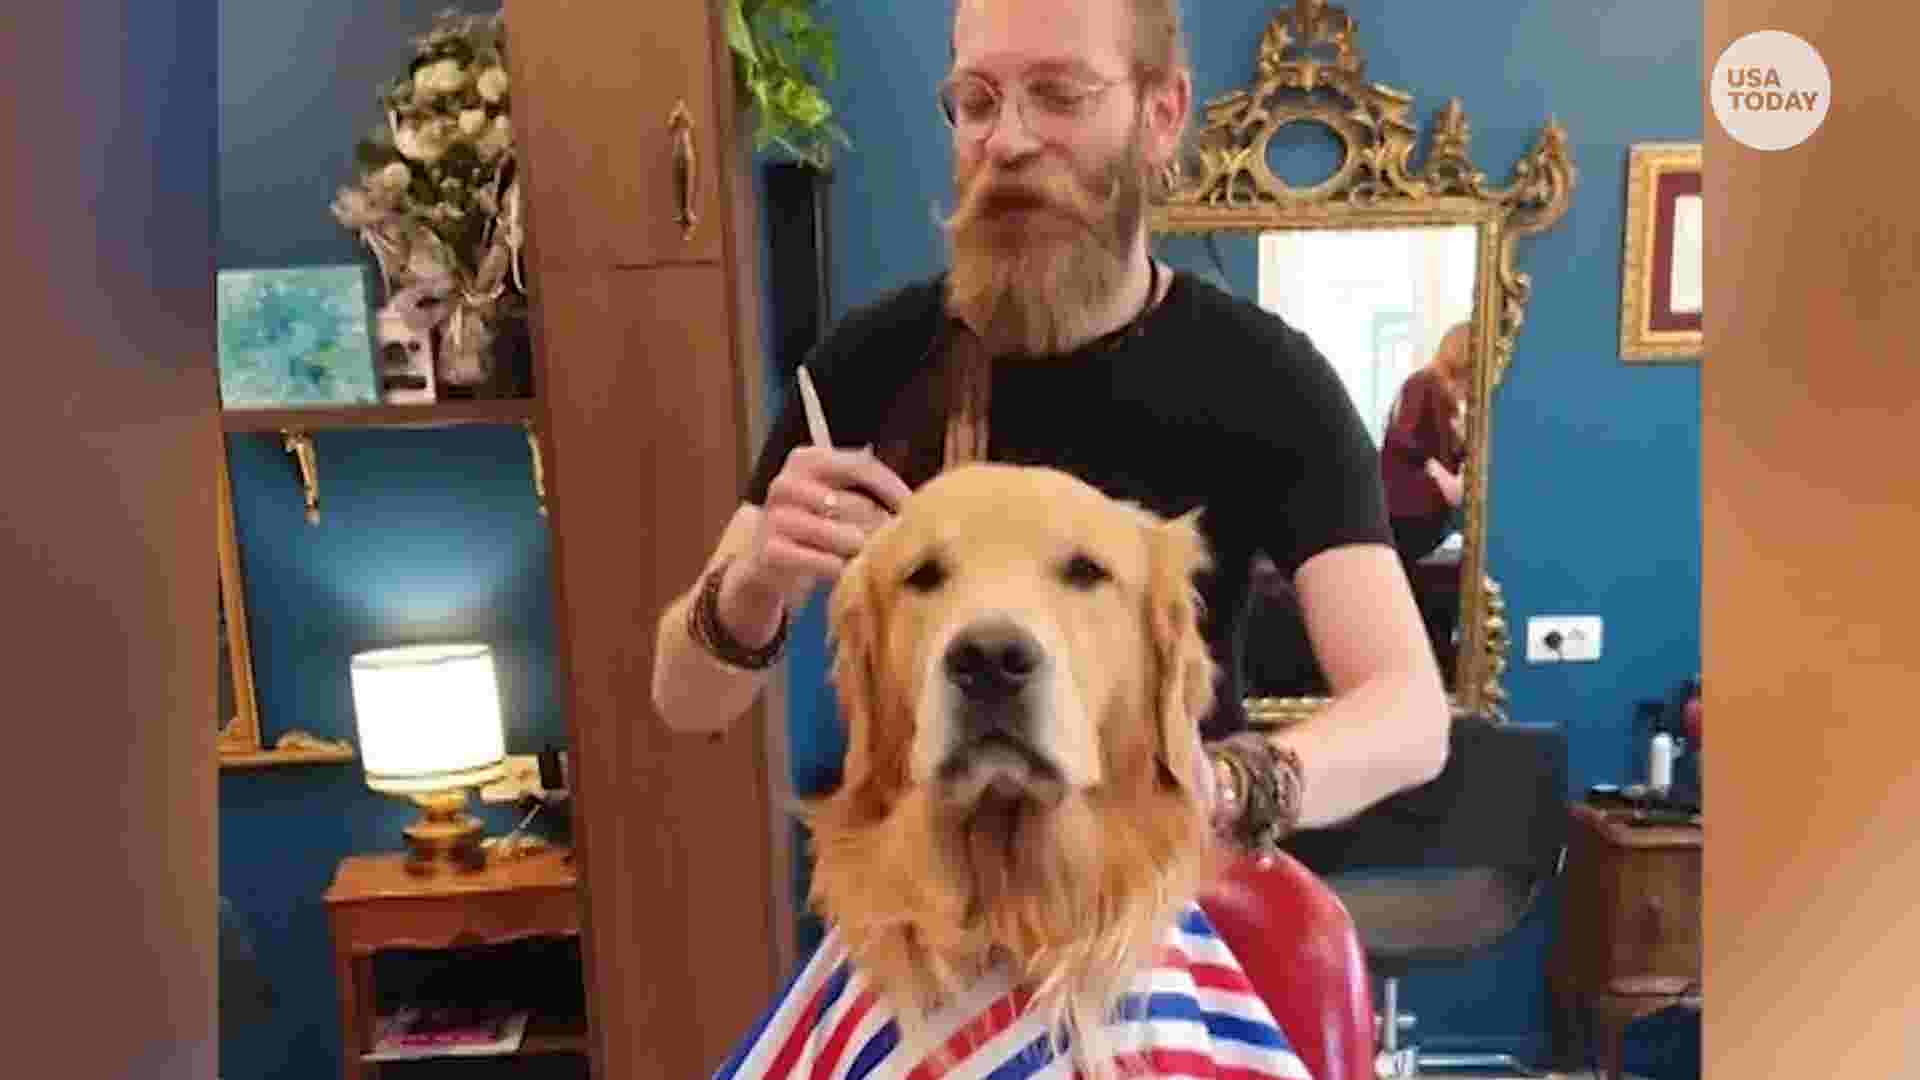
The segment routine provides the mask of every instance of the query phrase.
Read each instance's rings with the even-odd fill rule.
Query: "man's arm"
[[[693,640],[688,629],[688,608],[698,594],[706,573],[722,559],[745,551],[753,540],[763,509],[750,503],[742,503],[732,516],[705,568],[688,590],[666,608],[658,621],[652,688],[653,704],[669,729],[685,732],[721,732],[746,711],[763,687],[770,670],[739,669],[719,660]],[[754,596],[738,587],[739,574],[730,572],[718,598],[721,618],[746,646],[757,647],[771,640],[778,628],[783,598]]]
[[[1274,742],[1297,750],[1305,774],[1299,829],[1338,825],[1392,794],[1431,781],[1446,764],[1450,716],[1445,689],[1404,573],[1392,548],[1377,544],[1350,544],[1332,547],[1306,560],[1294,576],[1300,605],[1317,658],[1331,686],[1333,701],[1310,719],[1273,733]]]
[[[784,463],[765,487],[766,504],[744,501],[734,513],[699,578],[662,613],[657,628],[652,698],[666,725],[676,731],[721,732],[748,708],[766,680],[766,670],[744,669],[722,661],[692,637],[688,623],[689,605],[697,604],[706,575],[723,560],[730,560],[715,598],[722,633],[742,647],[758,650],[775,640],[784,613],[798,611],[818,587],[836,581],[845,564],[910,494],[905,482],[870,452],[801,446],[778,459]]]

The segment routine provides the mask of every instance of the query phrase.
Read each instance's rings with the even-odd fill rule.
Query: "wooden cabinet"
[[[725,247],[724,177],[731,168],[731,66],[718,35],[718,14],[711,2],[618,3],[607,0],[509,0],[507,12],[516,137],[527,171],[527,198],[540,217],[538,263],[543,270],[721,261]],[[676,220],[683,205],[676,170],[675,110],[683,106],[688,132],[691,210],[697,222],[690,233]],[[720,100],[728,102],[728,115],[715,107]]]
[[[508,0],[509,51],[527,183],[528,265],[554,564],[556,630],[575,768],[575,841],[580,857],[591,1043],[597,1076],[636,1080],[709,1075],[769,1005],[792,964],[783,818],[768,792],[777,766],[779,700],[770,695],[722,739],[667,732],[650,702],[655,623],[663,607],[692,581],[736,504],[762,427],[750,184],[733,111],[731,62],[721,32],[718,3],[635,4],[630,0]],[[675,154],[668,116],[683,102],[692,123],[694,228],[689,235],[676,220]]]
[[[325,897],[334,952],[343,1037],[342,1080],[373,1080],[381,1066],[364,1058],[374,1047],[377,1018],[374,966],[377,953],[392,950],[459,950],[543,937],[564,938],[579,934],[580,922],[575,872],[567,851],[559,848],[516,860],[499,861],[472,875],[421,876],[407,872],[402,855],[352,855],[341,862]],[[530,1023],[516,1055],[579,1054],[588,1044],[574,1016],[536,1016]],[[460,961],[478,982],[483,959],[470,955]]]
[[[1574,1034],[1587,1026],[1580,1021],[1592,1015],[1605,1078],[1612,1080],[1620,1075],[1620,1052],[1626,1026],[1635,1019],[1675,1005],[1700,1007],[1702,959],[1702,830],[1699,826],[1631,825],[1625,812],[1610,812],[1582,803],[1574,805],[1563,882],[1562,918],[1552,966],[1558,1054],[1564,1065],[1579,1066],[1571,1052]]]

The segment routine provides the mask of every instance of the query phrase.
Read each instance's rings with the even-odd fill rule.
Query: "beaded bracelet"
[[[691,638],[704,649],[723,663],[746,670],[761,670],[770,666],[783,652],[789,637],[789,618],[784,609],[773,639],[756,649],[741,644],[726,627],[719,614],[718,598],[725,571],[731,562],[731,558],[720,561],[704,578],[700,592],[688,609],[688,631]]]
[[[1298,753],[1291,748],[1278,746],[1260,732],[1244,732],[1211,745],[1208,750],[1221,783],[1221,800],[1229,811],[1221,827],[1227,838],[1244,849],[1259,854],[1278,853],[1281,843],[1298,827],[1303,789],[1303,772]]]

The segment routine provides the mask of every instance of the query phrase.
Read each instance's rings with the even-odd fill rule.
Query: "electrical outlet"
[[[1599,616],[1534,616],[1527,623],[1527,662],[1532,663],[1548,663],[1598,660],[1601,654],[1603,623]]]
[[[489,804],[512,803],[527,795],[539,795],[542,790],[539,772],[539,758],[534,755],[508,755],[505,764],[505,776],[496,782],[483,786],[480,791],[481,801]]]

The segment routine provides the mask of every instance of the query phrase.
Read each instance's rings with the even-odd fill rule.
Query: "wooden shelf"
[[[255,751],[221,751],[218,761],[221,769],[263,768],[308,765],[348,764],[356,760],[355,752],[348,750],[312,749],[263,749]]]
[[[296,458],[308,524],[320,524],[319,483],[313,432],[330,430],[427,429],[474,425],[493,425],[523,427],[532,461],[534,487],[541,516],[547,515],[544,474],[539,436],[535,427],[537,398],[440,402],[432,405],[374,405],[308,409],[228,409],[221,412],[224,433],[280,433],[285,450]]]
[[[223,409],[223,427],[226,432],[243,433],[379,428],[432,428],[481,424],[518,425],[535,420],[536,398],[440,402],[432,405],[376,405],[301,409]]]

